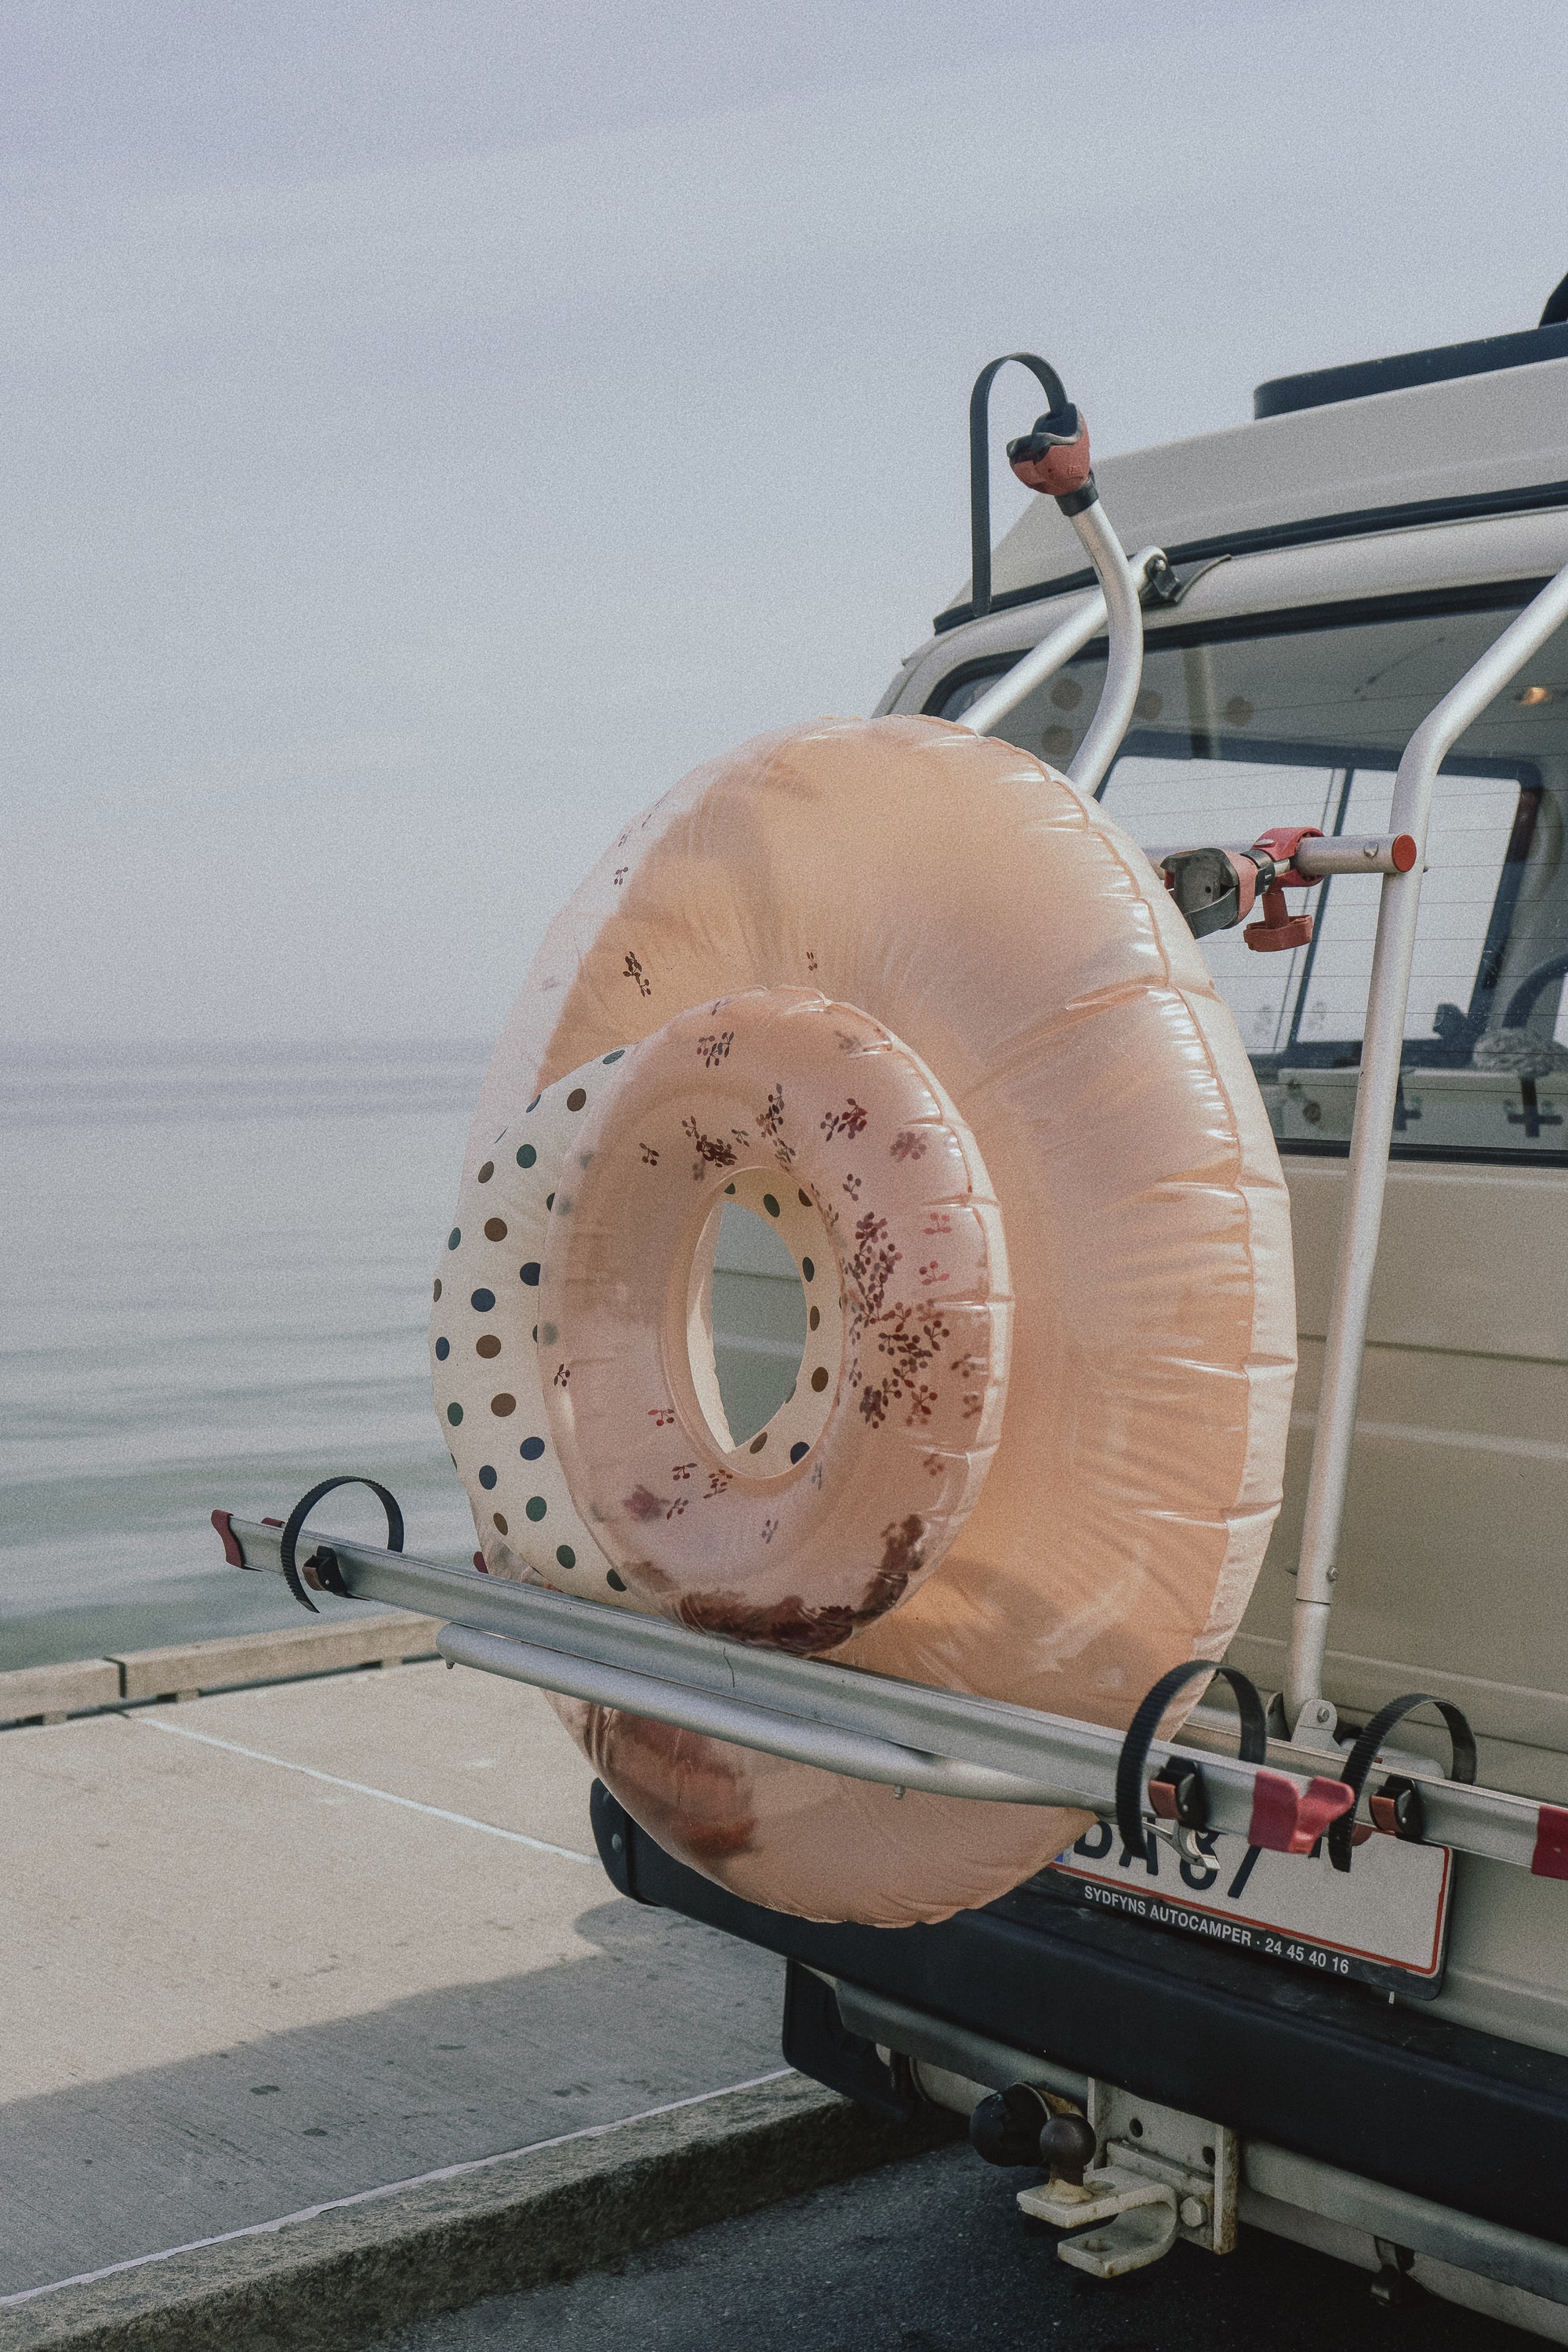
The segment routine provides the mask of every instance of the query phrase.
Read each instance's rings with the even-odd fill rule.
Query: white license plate
[[[1134,1861],[1110,1825],[1100,1822],[1059,1857],[1051,1873],[1086,1906],[1128,1919],[1187,1934],[1224,1948],[1301,1965],[1325,1977],[1359,1979],[1428,1996],[1441,1989],[1452,1865],[1450,1850],[1374,1834],[1354,1849],[1350,1874],[1335,1872],[1322,1845],[1310,1856],[1288,1856],[1248,1845],[1239,1834],[1198,1832],[1199,1858],[1184,1858],[1167,1839],[1149,1833],[1150,1861]]]

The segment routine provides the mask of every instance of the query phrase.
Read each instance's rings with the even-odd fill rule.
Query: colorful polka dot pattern
[[[550,1432],[542,1389],[536,1320],[540,1274],[552,1217],[567,1216],[580,1168],[574,1152],[587,1107],[616,1084],[619,1053],[568,1075],[539,1096],[489,1145],[477,1170],[465,1181],[434,1290],[430,1330],[432,1381],[444,1434],[470,1500],[481,1552],[489,1572],[625,1607],[633,1601],[573,1501]]]

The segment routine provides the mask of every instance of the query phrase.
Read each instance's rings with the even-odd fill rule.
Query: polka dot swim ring
[[[1221,1654],[1246,1606],[1278,1508],[1295,1363],[1288,1200],[1252,1071],[1196,947],[1142,855],[1100,810],[1027,754],[931,719],[823,721],[758,740],[696,772],[629,826],[552,927],[490,1065],[470,1139],[453,1265],[466,1258],[482,1197],[515,1168],[529,1118],[604,1120],[605,1170],[578,1150],[568,1213],[541,1208],[502,1290],[476,1258],[472,1288],[517,1303],[536,1264],[537,1328],[528,1434],[554,1444],[544,1518],[493,1527],[501,1463],[461,1450],[471,1419],[488,1435],[524,1412],[527,1349],[491,1394],[516,1400],[510,1415],[442,1383],[455,1352],[505,1335],[468,1305],[437,1368],[437,1394],[491,1568],[809,1651],[846,1664],[1121,1726],[1155,1677],[1184,1659]],[[700,1393],[640,1397],[661,1313],[664,1364],[700,1360],[702,1239],[718,1175],[662,1093],[648,1045],[734,1033],[732,1054],[760,1055],[774,1032],[822,1037],[836,1011],[906,1059],[970,1179],[978,1234],[964,1276],[991,1319],[972,1480],[942,1470],[940,1528],[883,1607],[859,1520],[840,1584],[803,1497],[790,1522],[799,1612],[764,1562],[725,1580],[703,1538],[696,1482],[733,1453]],[[1082,1814],[898,1793],[564,1699],[556,1706],[615,1794],[666,1848],[747,1899],[810,1916],[901,1925],[992,1901],[1047,1862],[1085,1826]],[[831,1423],[791,1437],[828,1466],[868,1369],[851,1316],[853,1236],[826,1160],[800,1187],[833,1238],[846,1306]],[[659,1255],[685,1268],[687,1326],[671,1339],[670,1278],[631,1266],[614,1181],[631,1139],[660,1151]],[[676,1406],[684,1447],[667,1458],[629,1422]],[[626,1403],[625,1452],[602,1434],[600,1383],[616,1379]],[[568,1571],[542,1541],[558,1504],[574,1560]],[[755,1138],[766,1097],[746,1085],[733,1122]],[[665,1129],[635,1138],[658,1104]],[[745,1181],[768,1181],[747,1146]]]
[[[695,1626],[809,1654],[833,1648],[905,1597],[939,1563],[978,1494],[1000,1433],[1011,1310],[1001,1221],[974,1140],[929,1071],[880,1024],[810,990],[757,990],[700,1008],[545,1089],[499,1142],[465,1186],[432,1318],[433,1374],[454,1459],[472,1495],[487,1567],[494,1573],[539,1576],[564,1590],[624,1595]],[[752,1208],[787,1240],[810,1305],[805,1352],[792,1393],[762,1429],[735,1443],[715,1373],[710,1291],[720,1217],[727,1202]]]
[[[623,1053],[614,1051],[531,1099],[520,1119],[500,1138],[464,1185],[434,1288],[430,1337],[433,1385],[449,1451],[472,1503],[481,1554],[489,1571],[515,1580],[544,1580],[564,1591],[611,1601],[626,1589],[574,1503],[552,1439],[540,1360],[552,1357],[557,1335],[547,1321],[540,1332],[540,1286],[552,1214],[569,1214],[574,1183],[582,1170],[583,1115],[592,1095],[611,1094]]]

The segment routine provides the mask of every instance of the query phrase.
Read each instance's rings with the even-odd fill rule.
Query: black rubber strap
[[[969,408],[972,562],[971,599],[973,618],[991,610],[991,587],[989,403],[992,383],[1000,368],[1016,362],[1030,369],[1038,382],[1052,410],[1067,406],[1065,389],[1055,369],[1037,354],[1020,352],[1004,354],[982,370],[973,388]]]
[[[321,1499],[339,1487],[357,1484],[366,1486],[379,1498],[387,1517],[387,1549],[397,1553],[404,1548],[405,1529],[402,1512],[391,1491],[373,1479],[350,1474],[329,1478],[308,1491],[294,1507],[283,1527],[279,1540],[282,1572],[295,1599],[310,1613],[319,1613],[300,1578],[296,1557],[297,1542],[310,1513]],[[322,1577],[322,1588],[349,1598],[334,1557],[329,1548],[322,1552],[318,1571]]]
[[[1466,1716],[1456,1705],[1428,1694],[1413,1693],[1389,1702],[1369,1722],[1353,1745],[1339,1777],[1352,1790],[1354,1800],[1351,1808],[1331,1825],[1326,1837],[1331,1865],[1342,1873],[1351,1869],[1353,1828],[1362,1791],[1381,1745],[1392,1727],[1420,1705],[1428,1704],[1437,1707],[1448,1730],[1452,1748],[1452,1780],[1468,1785],[1476,1781],[1477,1746]]]
[[[1262,1699],[1249,1676],[1227,1665],[1205,1660],[1191,1660],[1170,1670],[1155,1683],[1141,1702],[1127,1730],[1118,1761],[1116,1782],[1116,1822],[1122,1843],[1137,1860],[1148,1859],[1142,1820],[1144,1779],[1149,1750],[1160,1722],[1175,1694],[1199,1675],[1222,1675],[1235,1694],[1240,1718],[1239,1757],[1244,1763],[1262,1764],[1267,1757],[1267,1722]]]

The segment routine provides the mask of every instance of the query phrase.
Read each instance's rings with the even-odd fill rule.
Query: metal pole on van
[[[1026,487],[1053,498],[1081,542],[1100,584],[1100,589],[956,720],[976,735],[987,734],[1035,688],[1106,627],[1108,637],[1107,673],[1095,714],[1067,774],[1089,797],[1097,792],[1127,730],[1141,685],[1144,645],[1140,591],[1152,566],[1165,564],[1162,550],[1142,550],[1131,564],[1101,507],[1090,464],[1087,421],[1068,399],[1056,370],[1034,353],[1016,352],[991,362],[976,380],[970,403],[972,559],[971,602],[976,618],[992,610],[989,484],[989,394],[996,373],[1012,361],[1034,372],[1052,404],[1028,434],[1008,443],[1009,464]]]
[[[1336,1714],[1321,1689],[1332,1600],[1403,1053],[1405,1019],[1415,940],[1427,828],[1438,769],[1457,740],[1568,615],[1568,567],[1563,567],[1421,723],[1404,751],[1396,776],[1388,831],[1414,835],[1419,853],[1408,873],[1386,872],[1382,885],[1334,1289],[1329,1320],[1285,1679],[1285,1708],[1294,1736],[1316,1742],[1331,1737]]]

